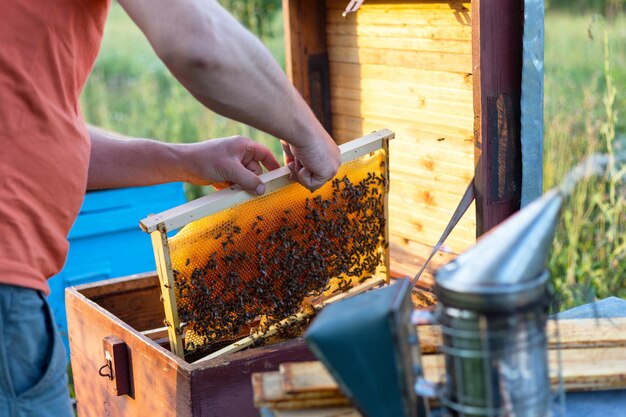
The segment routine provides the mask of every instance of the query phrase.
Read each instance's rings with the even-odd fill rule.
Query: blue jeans
[[[0,284],[0,417],[69,417],[74,415],[68,392],[67,363],[65,348],[56,327],[51,311],[44,295],[35,290]]]

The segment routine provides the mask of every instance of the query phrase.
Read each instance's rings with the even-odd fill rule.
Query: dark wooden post
[[[474,110],[475,114],[474,129],[475,137],[477,237],[501,222],[520,208],[521,190],[521,173],[520,108],[522,61],[523,11],[523,0],[472,0],[474,100]]]
[[[331,120],[328,59],[327,55],[325,26],[326,22],[324,1],[312,0],[283,0],[283,10],[285,33],[286,57],[286,71],[296,88],[310,105],[315,114],[327,131],[331,133]]]

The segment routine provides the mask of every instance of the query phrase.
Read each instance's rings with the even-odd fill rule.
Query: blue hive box
[[[55,318],[69,354],[68,334],[65,307],[65,288],[101,280],[155,270],[155,263],[150,237],[139,228],[139,221],[150,214],[160,212],[186,202],[182,183],[171,183],[161,185],[110,190],[94,191],[87,193],[79,215],[69,235],[70,246],[67,261],[61,272],[49,280],[51,291],[49,299]]]

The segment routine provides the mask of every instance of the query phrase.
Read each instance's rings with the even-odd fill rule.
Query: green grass
[[[544,177],[546,188],[554,187],[581,158],[596,152],[607,152],[609,144],[617,149],[626,129],[626,100],[624,93],[626,82],[626,16],[619,16],[609,25],[593,19],[591,15],[574,15],[548,10],[546,20],[545,77],[545,146]],[[88,122],[131,136],[146,137],[175,142],[194,142],[202,139],[242,134],[267,145],[279,156],[280,152],[278,141],[270,136],[212,113],[196,102],[173,78],[156,57],[144,37],[119,6],[114,3],[108,21],[101,53],[82,97],[83,111]],[[589,301],[593,296],[604,297],[611,294],[626,297],[626,267],[624,243],[626,228],[623,181],[594,180],[581,184],[565,210],[549,265],[564,308]],[[284,65],[283,35],[280,12],[271,21],[271,35],[265,38],[266,43],[280,64]],[[608,35],[610,69],[605,71],[604,29]],[[190,186],[188,196],[193,198],[208,190]],[[607,75],[611,78],[616,93],[612,100],[607,88]]]
[[[546,18],[545,63],[545,147],[544,178],[547,185],[552,187],[573,165],[590,151],[602,149],[602,140],[599,135],[599,128],[606,118],[603,99],[605,93],[603,31],[608,28],[611,67],[615,86],[626,86],[626,16],[621,16],[608,27],[601,20],[593,23],[594,19],[591,15],[581,16],[548,12]],[[623,91],[619,91],[615,106],[617,110],[626,108],[626,98]],[[616,127],[619,132],[626,132],[626,114]],[[588,36],[591,32],[593,39]]]
[[[545,75],[545,140],[544,179],[546,188],[554,187],[577,162],[594,153],[616,154],[622,152],[626,125],[624,89],[626,82],[626,18],[622,15],[609,24],[590,16],[577,16],[555,13],[547,15],[546,26]],[[569,200],[562,215],[549,265],[561,310],[611,295],[626,297],[626,188],[622,166],[610,166],[607,176],[582,181]]]

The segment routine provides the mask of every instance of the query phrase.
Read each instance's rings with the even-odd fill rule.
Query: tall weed
[[[565,136],[558,127],[550,136],[551,153],[558,149],[558,153],[552,154],[557,170],[563,169],[557,160],[571,158],[572,150],[575,158],[587,157],[598,152],[606,153],[610,160],[604,176],[589,178],[580,182],[564,208],[560,227],[558,231],[549,265],[560,307],[567,308],[612,295],[626,297],[626,186],[624,181],[626,166],[615,161],[626,156],[621,154],[620,143],[616,140],[619,117],[618,100],[618,91],[613,80],[608,32],[606,28],[603,32],[603,77],[604,91],[601,100],[586,89],[584,104],[587,116],[583,120],[583,128],[574,148],[570,147],[573,138]],[[597,108],[602,110],[602,117],[595,118]],[[593,89],[598,83],[597,79],[590,84]]]

